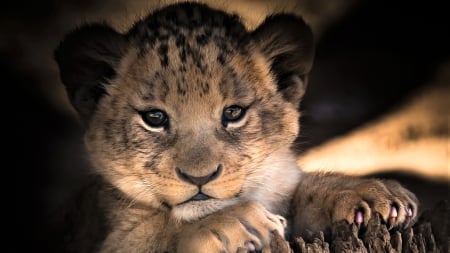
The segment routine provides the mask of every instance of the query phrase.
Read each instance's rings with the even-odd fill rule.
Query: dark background
[[[317,42],[317,50],[315,66],[311,74],[309,86],[302,107],[304,112],[301,145],[305,151],[337,135],[346,133],[372,119],[389,112],[416,90],[423,87],[442,63],[450,60],[450,47],[448,10],[436,1],[424,1],[420,3],[413,1],[361,1],[353,9],[327,29]],[[3,120],[5,138],[6,160],[3,169],[4,194],[8,198],[3,202],[11,237],[25,238],[21,243],[8,243],[9,252],[19,252],[26,247],[37,251],[54,242],[48,234],[48,215],[55,215],[52,211],[76,189],[87,172],[81,144],[82,131],[75,119],[46,99],[42,89],[35,88],[46,81],[36,69],[25,67],[24,54],[28,51],[23,51],[20,44],[16,44],[15,37],[28,34],[51,33],[46,25],[50,17],[58,15],[58,1],[22,1],[5,2],[0,10],[3,39],[0,43],[0,64],[3,93],[3,111],[7,113]],[[449,197],[448,182],[434,182],[408,175],[401,175],[400,179],[423,199],[430,196]],[[94,3],[86,0],[78,2],[80,8]],[[35,45],[36,52],[42,49],[41,41]],[[390,174],[381,176],[395,177],[399,175]],[[325,112],[319,108],[328,108]]]
[[[305,142],[306,147],[315,146],[336,135],[345,133],[378,116],[389,112],[432,79],[438,66],[450,59],[450,19],[442,6],[433,1],[419,3],[411,1],[363,1],[338,22],[332,25],[318,42],[315,65],[310,78],[310,83],[302,105],[307,114],[303,117],[304,135],[309,141]],[[321,104],[328,104],[331,109],[323,116],[324,112],[311,110]],[[320,119],[313,114],[321,114]]]

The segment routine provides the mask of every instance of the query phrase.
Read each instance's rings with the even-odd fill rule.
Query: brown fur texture
[[[99,239],[87,240],[80,234],[70,245],[77,251],[124,252],[234,252],[242,248],[262,250],[268,247],[273,233],[283,233],[286,226],[296,236],[307,230],[325,230],[334,222],[344,219],[351,223],[355,221],[356,212],[363,213],[363,227],[375,211],[393,226],[409,225],[417,213],[417,201],[414,195],[395,182],[327,174],[305,174],[297,167],[295,155],[291,148],[299,132],[299,104],[306,88],[307,76],[313,64],[314,46],[311,29],[300,17],[288,14],[271,15],[253,31],[248,31],[237,17],[201,4],[186,3],[167,6],[135,24],[127,33],[122,34],[103,24],[86,25],[69,34],[56,51],[55,56],[60,68],[60,73],[71,101],[86,126],[85,144],[93,166],[100,179],[91,198],[98,199],[90,204],[102,221]],[[393,206],[399,214],[391,218]],[[407,216],[408,207],[414,212]]]

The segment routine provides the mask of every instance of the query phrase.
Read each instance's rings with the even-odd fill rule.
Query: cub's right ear
[[[105,94],[105,85],[114,77],[116,68],[126,49],[127,44],[125,36],[105,25],[96,24],[82,27],[68,34],[55,51],[54,56],[59,67],[61,79],[65,86],[71,103],[78,112],[83,123],[87,123],[91,117],[101,96]]]

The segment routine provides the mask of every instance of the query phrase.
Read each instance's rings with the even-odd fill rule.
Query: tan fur
[[[299,18],[287,14],[269,18],[253,32],[245,31],[242,25],[227,15],[196,5],[189,10],[190,6],[182,5],[176,9],[177,25],[162,12],[137,25],[135,30],[124,36],[105,27],[87,27],[75,32],[62,43],[56,54],[62,76],[75,107],[81,111],[87,126],[85,143],[95,171],[103,180],[101,190],[96,192],[98,208],[105,210],[104,241],[98,242],[99,252],[235,252],[240,248],[253,246],[259,250],[267,248],[273,233],[283,234],[286,224],[283,216],[288,218],[288,226],[296,236],[309,229],[325,230],[334,222],[344,219],[350,223],[354,222],[356,211],[363,211],[365,225],[373,212],[380,212],[385,220],[394,225],[405,225],[415,218],[417,211],[417,201],[413,194],[396,183],[337,175],[305,174],[297,167],[295,155],[291,148],[299,132],[299,116],[298,105],[306,86],[306,76],[312,65],[313,48],[310,28]],[[142,114],[156,109],[165,111],[169,122],[162,126],[153,126],[146,122]],[[246,109],[244,116],[236,121],[224,122],[224,109],[237,104]],[[94,108],[90,102],[95,100],[95,88],[104,92]],[[392,206],[398,207],[398,217],[391,222],[389,215]],[[93,56],[89,51],[99,51],[108,56],[104,61]],[[199,184],[188,178],[204,178],[215,175],[212,180]],[[86,63],[99,68],[104,78],[90,68],[86,69]],[[151,29],[153,22],[160,22],[158,33]],[[406,208],[411,208],[415,214],[406,218]],[[200,26],[190,24],[198,19],[205,23]],[[200,193],[207,195],[207,199],[194,199]],[[192,50],[188,57],[182,57],[185,50]],[[93,100],[86,100],[85,95],[91,93]],[[187,44],[179,43],[184,35]],[[108,45],[115,41],[119,45],[112,47]],[[209,33],[205,40],[198,36]],[[207,24],[218,21],[218,26]],[[190,14],[192,21],[183,16]],[[178,30],[172,31],[174,25]]]
[[[355,175],[367,175],[372,173],[396,170],[418,175],[424,178],[449,181],[450,177],[449,143],[450,143],[448,118],[441,115],[449,115],[450,101],[449,97],[450,91],[449,84],[450,76],[450,63],[446,62],[436,74],[435,80],[425,85],[426,89],[421,90],[407,101],[400,108],[385,116],[368,123],[346,135],[331,140],[316,148],[312,149],[298,159],[298,164],[306,171],[326,171],[343,172]]]

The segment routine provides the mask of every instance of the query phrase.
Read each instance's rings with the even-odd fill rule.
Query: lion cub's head
[[[190,220],[198,218],[231,204],[250,199],[257,199],[272,211],[284,212],[277,202],[289,196],[300,175],[290,148],[298,133],[298,106],[306,85],[306,77],[312,65],[313,47],[311,30],[301,18],[285,14],[268,17],[255,31],[248,31],[236,17],[203,5],[186,3],[170,6],[155,12],[135,25],[124,35],[105,25],[95,24],[82,27],[68,35],[54,54],[60,68],[61,78],[66,87],[70,99],[86,126],[85,143],[93,164],[97,171],[131,199],[158,208],[170,210],[177,219]]]

